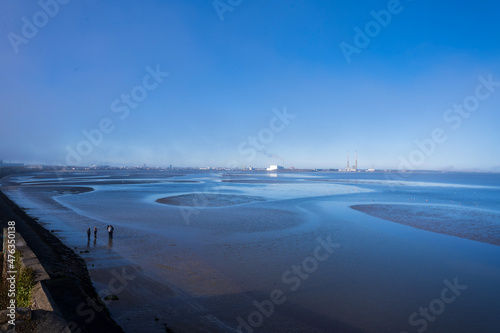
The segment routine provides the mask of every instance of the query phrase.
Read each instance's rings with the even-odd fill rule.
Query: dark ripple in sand
[[[225,179],[220,182],[234,183],[249,184],[287,184],[296,183],[296,182],[289,180],[266,179],[265,179]]]
[[[63,186],[59,185],[61,186],[34,186],[29,190],[32,192],[44,193],[49,192],[55,193],[57,195],[80,194],[94,191],[95,190],[91,187],[85,186]]]
[[[150,184],[163,183],[167,181],[145,180],[88,180],[74,181],[64,180],[64,185],[69,186],[78,186],[85,185],[89,186],[104,185],[133,185]],[[54,186],[61,185],[61,182],[51,181],[42,181],[38,182],[27,182],[20,184],[25,187],[48,186]]]
[[[213,194],[201,193],[190,194],[168,197],[157,199],[156,202],[164,204],[179,206],[200,207],[220,207],[237,205],[250,203],[260,201],[266,201],[265,198],[256,196],[236,195]]]
[[[365,205],[355,205],[350,207],[354,209],[375,217],[381,218],[386,220],[429,231],[468,239],[496,245],[500,245],[500,213],[460,207],[448,207],[424,205],[408,205],[369,204]]]

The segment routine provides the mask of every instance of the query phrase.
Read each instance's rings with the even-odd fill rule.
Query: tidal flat
[[[4,181],[2,190],[71,248],[85,259],[94,285],[104,296],[110,289],[110,282],[118,274],[126,274],[126,285],[108,305],[112,316],[126,331],[164,332],[167,326],[175,332],[202,330],[226,332],[242,331],[273,332],[416,332],[426,326],[429,332],[469,332],[470,326],[481,332],[494,332],[500,325],[496,310],[500,305],[499,270],[500,248],[496,245],[500,202],[500,176],[496,174],[418,173],[401,176],[384,173],[274,173],[258,172],[140,173],[139,172],[69,173],[60,179],[49,173],[16,176]],[[441,296],[446,281],[466,287],[451,304],[446,303],[431,322],[417,311]],[[87,242],[86,229],[97,227],[98,237]],[[109,239],[105,229],[111,223],[115,228],[114,238]],[[75,186],[93,189],[85,191],[74,191]]]

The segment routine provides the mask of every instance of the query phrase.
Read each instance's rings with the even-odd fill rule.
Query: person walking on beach
[[[94,238],[97,238],[97,227],[94,227]]]
[[[113,236],[114,227],[111,225],[110,225],[107,227],[109,238],[112,238]]]
[[[91,229],[89,228],[88,227],[87,232],[88,240],[90,240],[91,233]]]

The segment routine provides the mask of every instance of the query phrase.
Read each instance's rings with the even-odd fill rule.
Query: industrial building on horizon
[[[359,170],[358,168],[357,159],[357,149],[355,152],[355,163],[353,167],[350,167],[349,154],[349,150],[347,153],[347,161],[346,168],[344,169],[340,169],[337,171],[344,172],[360,172],[364,171],[369,172],[375,172],[373,165],[372,165],[370,169],[363,170]]]
[[[265,170],[270,171],[284,170],[284,167],[279,165],[270,165],[270,167]]]
[[[351,168],[350,166],[349,159],[349,150],[347,153],[347,164],[345,169],[339,169],[339,171],[352,172],[356,172],[358,171],[357,164],[357,150],[355,153],[355,163],[354,167]]]

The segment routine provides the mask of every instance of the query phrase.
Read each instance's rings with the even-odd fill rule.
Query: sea
[[[0,189],[86,261],[93,283],[102,298],[113,293],[117,298],[106,302],[112,316],[127,332],[193,332],[391,332],[395,333],[432,332],[500,332],[500,173],[419,172],[314,172],[91,170],[82,172],[38,173],[15,175],[4,178]],[[96,238],[87,239],[87,228],[98,229]],[[115,234],[110,238],[105,228],[113,224]]]

